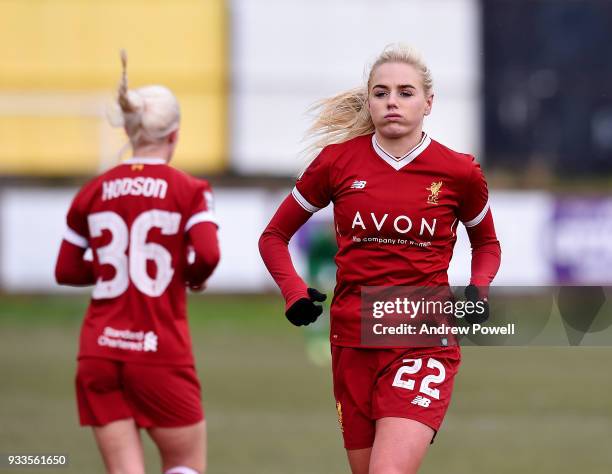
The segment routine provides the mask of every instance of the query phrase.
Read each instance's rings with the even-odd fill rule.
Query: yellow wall
[[[226,50],[227,26],[225,1],[218,0],[0,0],[0,173],[50,175],[96,173],[101,165],[101,150],[118,151],[125,139],[105,123],[104,110],[111,102],[120,74],[119,48],[127,48],[129,81],[131,88],[153,83],[165,84],[175,92],[181,104],[183,121],[175,163],[180,168],[197,173],[217,172],[225,169],[227,156],[227,59]]]

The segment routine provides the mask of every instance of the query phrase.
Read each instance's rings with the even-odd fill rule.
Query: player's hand
[[[207,287],[206,282],[203,282],[199,284],[195,283],[186,282],[186,284],[190,290],[192,292],[196,293],[203,292]]]
[[[185,285],[193,292],[203,292],[206,288],[206,280],[202,281],[200,277],[194,269],[195,268],[196,256],[195,250],[192,245],[188,245],[186,249],[185,259],[184,278]]]
[[[194,275],[192,271],[190,271],[191,267],[187,266],[184,271],[184,283],[191,291],[196,292],[200,292],[206,289],[206,280],[202,280],[198,275]]]
[[[326,300],[326,295],[313,288],[308,288],[308,292],[309,298],[302,298],[295,302],[286,312],[286,317],[293,325],[298,326],[307,325],[315,321],[322,313],[323,309],[322,305],[316,305],[315,302],[322,302]]]
[[[466,300],[476,304],[476,308],[474,311],[466,312],[465,319],[469,324],[481,324],[485,322],[489,319],[489,305],[487,296],[481,297],[479,288],[472,284],[466,286],[465,293]],[[484,310],[480,311],[482,307]]]

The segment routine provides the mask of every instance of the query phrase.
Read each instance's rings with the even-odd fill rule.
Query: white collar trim
[[[124,164],[142,164],[153,165],[166,164],[166,160],[162,158],[146,157],[134,157],[121,162]]]
[[[396,158],[381,147],[377,141],[375,133],[372,136],[372,145],[374,150],[380,158],[381,158],[396,170],[399,170],[409,164],[427,148],[431,142],[431,138],[424,132],[420,142],[411,150],[400,158]]]

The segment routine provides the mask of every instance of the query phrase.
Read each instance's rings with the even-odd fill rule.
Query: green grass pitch
[[[348,472],[332,396],[330,368],[313,365],[306,356],[304,330],[290,326],[283,317],[280,297],[206,296],[190,297],[192,334],[208,423],[210,473],[329,474]],[[424,463],[421,473],[514,473],[609,473],[612,465],[612,348],[537,348],[464,348],[463,365],[456,380],[454,396],[447,418]],[[0,453],[62,453],[70,456],[70,466],[50,472],[95,473],[104,471],[89,429],[78,427],[73,385],[79,325],[87,302],[84,297],[20,297],[0,295]],[[146,441],[148,472],[161,472],[154,446]],[[5,472],[39,473],[43,470],[11,469]]]

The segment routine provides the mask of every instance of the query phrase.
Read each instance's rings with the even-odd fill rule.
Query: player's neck
[[[377,131],[375,133],[378,144],[387,152],[398,158],[404,156],[417,146],[422,139],[422,129],[420,127],[413,132],[405,136],[394,138],[385,137]]]
[[[166,146],[144,146],[142,147],[137,147],[133,149],[133,157],[144,158],[159,158],[169,161],[169,152]]]

